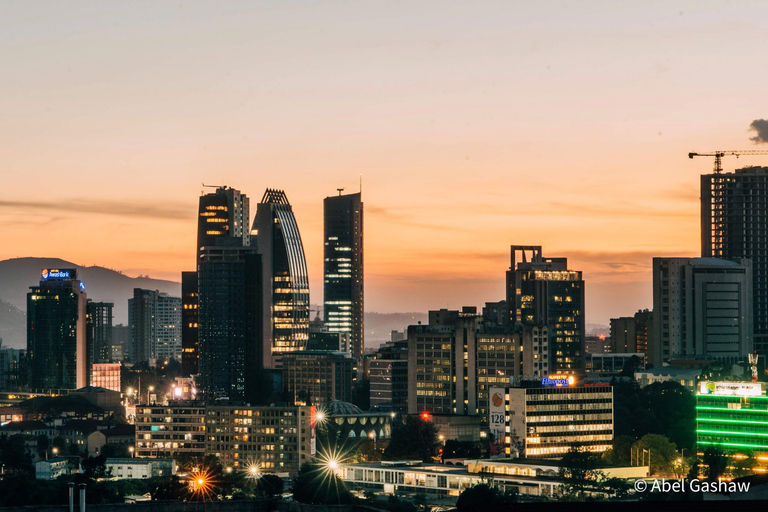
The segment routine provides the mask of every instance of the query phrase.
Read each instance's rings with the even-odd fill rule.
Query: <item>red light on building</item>
[[[431,415],[429,412],[425,411],[420,415],[423,420],[427,421],[431,419]]]

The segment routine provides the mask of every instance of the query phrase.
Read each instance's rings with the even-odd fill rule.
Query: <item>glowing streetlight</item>
[[[337,460],[333,459],[330,459],[327,464],[328,468],[335,471],[336,470],[339,468],[339,464]]]
[[[130,446],[128,449],[130,453],[132,458],[136,455],[134,455],[135,450],[134,446]]]
[[[58,451],[59,451],[57,447],[53,447],[52,452],[54,456],[57,456],[58,455]]]
[[[326,418],[325,413],[322,411],[318,411],[316,414],[315,419],[316,417],[316,422],[319,423],[323,422]]]

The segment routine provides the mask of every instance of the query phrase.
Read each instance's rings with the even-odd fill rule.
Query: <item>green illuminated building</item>
[[[726,451],[750,452],[756,454],[760,452],[768,453],[768,398],[759,383],[741,383],[720,382],[716,383],[702,383],[703,394],[698,392],[696,409],[697,447],[700,452],[711,446],[716,446]]]

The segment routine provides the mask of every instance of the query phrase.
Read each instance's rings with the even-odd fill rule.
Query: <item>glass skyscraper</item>
[[[30,389],[76,389],[87,386],[89,382],[86,317],[87,299],[84,284],[77,279],[76,269],[42,269],[39,285],[32,287],[27,296],[27,352],[28,384]]]
[[[263,341],[263,360],[266,367],[275,368],[279,365],[279,355],[286,352],[305,349],[308,341],[309,333],[309,285],[305,254],[297,223],[290,204],[284,191],[267,189],[261,201],[258,205],[252,233],[255,237],[257,250],[262,259]]]
[[[363,206],[360,193],[327,197],[324,201],[324,314],[325,328],[330,332],[350,333],[349,351],[356,360],[362,359],[364,344],[364,283],[363,260]]]

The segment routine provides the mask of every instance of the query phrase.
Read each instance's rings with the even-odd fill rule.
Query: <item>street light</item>
[[[128,449],[130,453],[132,458],[136,456],[134,454],[135,450],[135,447],[130,445]]]
[[[150,404],[150,395],[153,391],[154,393],[155,388],[154,386],[149,386],[148,391],[147,404]]]

